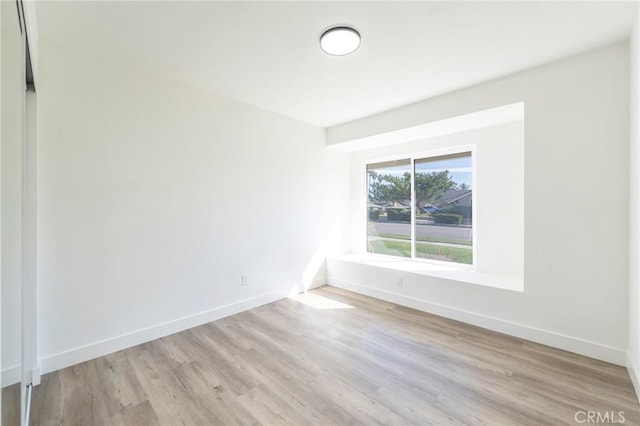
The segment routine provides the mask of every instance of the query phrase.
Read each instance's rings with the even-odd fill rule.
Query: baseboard
[[[637,399],[638,399],[640,403],[640,378],[638,375],[639,371],[637,369],[630,352],[627,351],[626,362],[626,366],[631,380],[636,394]]]
[[[272,292],[233,303],[150,327],[112,338],[100,341],[43,358],[40,360],[41,374],[45,374],[121,350],[194,327],[232,315],[285,298],[287,294],[283,292]]]
[[[1,387],[9,386],[20,382],[21,368],[20,364],[15,366],[11,367],[2,370],[1,375]]]
[[[310,290],[326,285],[327,281],[327,280],[326,276],[323,276],[316,278],[312,281],[306,291]]]
[[[615,364],[622,366],[626,366],[626,350],[616,348],[579,338],[497,318],[431,302],[355,283],[335,277],[328,276],[327,284],[333,286],[430,313],[524,339]]]

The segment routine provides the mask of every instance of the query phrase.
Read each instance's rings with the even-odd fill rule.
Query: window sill
[[[366,253],[361,254],[353,253],[348,253],[340,255],[331,256],[332,259],[399,271],[404,272],[456,281],[507,290],[523,292],[524,288],[523,278],[480,272],[472,268],[466,268],[409,260],[400,259],[388,256]]]

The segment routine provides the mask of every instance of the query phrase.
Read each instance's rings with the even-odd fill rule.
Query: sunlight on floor
[[[289,296],[289,299],[294,300],[314,308],[317,309],[350,309],[354,307],[325,297],[324,297],[311,293],[301,293],[299,294],[294,294]]]

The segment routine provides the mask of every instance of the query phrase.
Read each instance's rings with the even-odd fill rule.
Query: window
[[[473,264],[473,189],[472,152],[461,152],[452,154],[419,158],[412,158],[368,164],[366,169],[368,195],[367,252],[416,259],[425,259],[469,265]]]

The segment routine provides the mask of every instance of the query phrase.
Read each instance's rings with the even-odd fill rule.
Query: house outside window
[[[473,265],[473,163],[472,152],[466,151],[444,155],[410,158],[368,164],[366,168],[367,178],[367,252],[406,258],[469,265]]]

